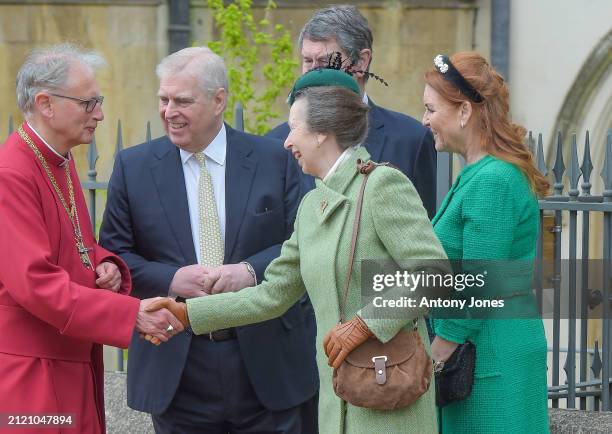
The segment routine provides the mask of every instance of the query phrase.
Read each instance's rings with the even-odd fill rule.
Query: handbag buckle
[[[372,361],[374,365],[375,376],[377,384],[381,385],[385,384],[387,379],[386,376],[386,367],[385,365],[388,359],[387,356],[376,356],[372,357]]]
[[[387,356],[383,356],[385,355],[381,356],[376,356],[372,357],[372,361],[375,365],[376,363],[376,359],[384,359],[383,362],[386,362],[387,360]]]

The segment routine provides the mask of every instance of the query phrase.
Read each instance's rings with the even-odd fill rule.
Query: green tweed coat
[[[470,340],[475,344],[477,351],[474,388],[469,398],[443,407],[440,411],[440,429],[443,434],[456,433],[482,434],[513,433],[548,433],[546,360],[547,346],[542,321],[538,319],[447,319],[433,319],[436,334],[448,340],[460,343]],[[535,254],[539,220],[538,204],[525,176],[516,166],[489,155],[465,168],[458,177],[433,220],[434,229],[450,259],[501,260],[522,260],[530,266]],[[522,296],[506,299],[506,308],[512,303],[526,303],[530,298]],[[529,290],[531,281],[527,279],[524,290]],[[501,285],[486,290],[498,291]]]
[[[437,426],[433,385],[415,404],[405,409],[390,411],[375,411],[345,404],[334,394],[332,384],[332,369],[328,366],[322,343],[323,337],[339,320],[338,295],[342,290],[346,276],[355,206],[362,177],[356,170],[356,159],[370,160],[365,148],[360,148],[336,170],[325,183],[317,181],[317,187],[306,195],[300,205],[293,235],[282,247],[280,256],[268,266],[262,284],[238,292],[192,299],[187,302],[191,326],[197,335],[213,330],[266,320],[281,315],[307,290],[313,305],[317,321],[317,359],[320,375],[319,425],[321,434],[383,434],[403,433],[428,434],[437,432]],[[365,192],[356,259],[378,259],[399,261],[409,258],[427,258],[445,261],[446,257],[419,198],[410,181],[400,171],[386,167],[379,167],[370,175]],[[423,313],[415,311],[403,318],[391,319],[364,319],[376,336],[386,342],[411,322],[410,318]],[[357,263],[353,270],[346,310],[347,319],[352,318],[361,308],[360,280],[361,270]],[[429,347],[424,321],[420,319],[419,330],[428,351]]]

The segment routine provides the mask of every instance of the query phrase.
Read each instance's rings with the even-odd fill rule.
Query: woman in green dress
[[[516,314],[525,314],[525,306],[534,307],[535,301],[530,289],[539,223],[539,212],[537,197],[546,194],[549,184],[536,168],[529,151],[523,143],[525,130],[509,120],[508,89],[503,78],[477,53],[458,53],[450,58],[440,55],[434,59],[434,68],[425,74],[423,124],[431,129],[434,135],[436,150],[462,154],[466,163],[433,220],[434,229],[451,261],[458,260],[464,264],[489,264],[510,268],[519,263],[528,264],[527,278],[519,281],[519,286],[503,293],[505,284],[499,279],[486,286],[486,297],[504,301],[506,311],[493,320],[473,315],[467,320],[433,312],[433,327],[436,336],[432,344],[433,361],[445,362],[460,344],[470,340],[476,347],[475,379],[472,392],[467,399],[453,402],[441,408],[439,414],[440,432],[445,433],[495,434],[500,433],[548,433],[546,374],[546,357],[547,347],[542,321],[535,315],[528,319],[518,319]]]
[[[291,238],[283,244],[280,256],[268,266],[262,284],[239,291],[190,299],[185,304],[166,299],[158,300],[158,306],[166,306],[185,323],[189,322],[195,334],[262,321],[281,315],[307,291],[313,305],[317,322],[317,362],[320,375],[319,432],[323,434],[373,434],[433,434],[437,432],[434,391],[432,387],[409,407],[386,411],[373,410],[347,404],[334,394],[332,383],[332,367],[338,367],[349,353],[372,335],[385,343],[403,329],[413,330],[413,319],[417,319],[418,329],[427,351],[429,347],[422,309],[405,310],[405,314],[384,318],[363,314],[360,260],[369,259],[398,263],[413,259],[427,269],[437,262],[441,271],[446,271],[446,257],[415,189],[407,177],[398,170],[380,166],[369,175],[364,195],[354,266],[344,310],[348,321],[338,325],[340,313],[339,301],[347,275],[355,207],[363,176],[357,169],[358,160],[366,161],[370,158],[365,148],[358,146],[367,133],[367,105],[363,103],[356,81],[344,71],[325,69],[308,72],[297,81],[290,96],[289,133],[284,146],[292,152],[305,173],[316,176],[316,188],[308,193],[301,202]]]

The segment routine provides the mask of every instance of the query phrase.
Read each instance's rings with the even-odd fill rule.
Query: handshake
[[[155,345],[166,342],[175,334],[183,331],[189,324],[186,304],[177,302],[171,298],[161,297],[142,300],[140,306],[136,322],[136,329],[139,333],[140,337],[145,339]]]
[[[227,292],[234,292],[256,284],[255,277],[251,272],[250,266],[245,263],[238,264],[228,264],[215,267],[207,267],[199,265],[192,265],[183,267],[177,270],[171,283],[169,292],[172,297],[192,298]],[[142,338],[156,345],[169,340],[173,335],[182,331],[189,323],[186,304],[177,302],[172,298],[158,297],[156,298],[142,300],[136,325],[136,329]]]

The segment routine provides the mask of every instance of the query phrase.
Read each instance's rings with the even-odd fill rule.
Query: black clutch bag
[[[476,353],[475,345],[471,341],[467,341],[463,344],[459,345],[446,362],[441,366],[434,365],[435,377],[436,399],[436,405],[442,407],[454,401],[462,400],[468,397],[471,393],[474,381],[474,376]]]

